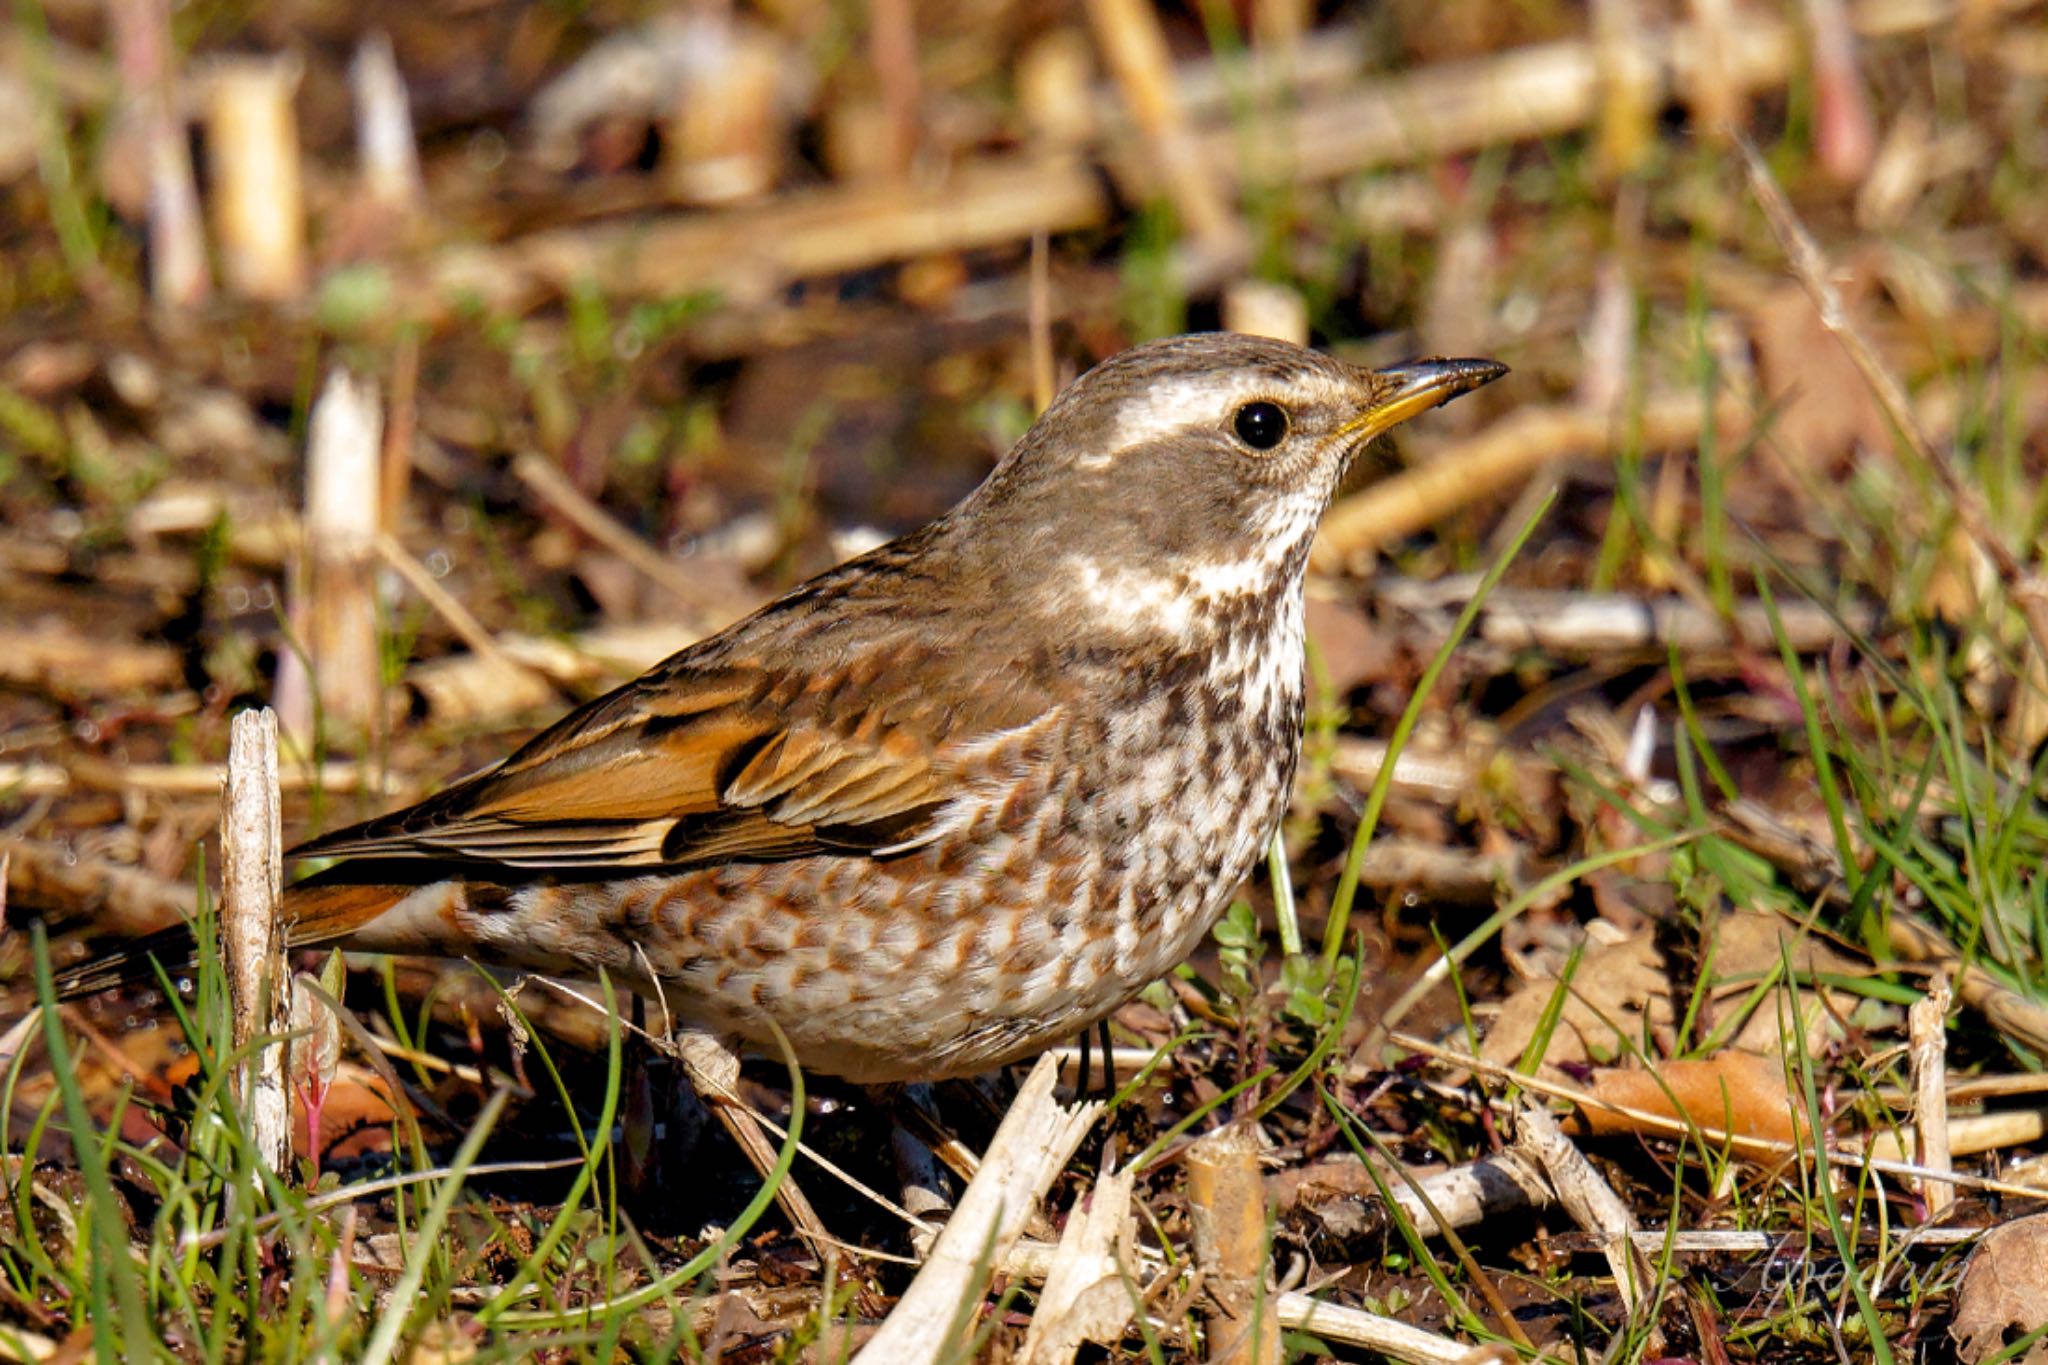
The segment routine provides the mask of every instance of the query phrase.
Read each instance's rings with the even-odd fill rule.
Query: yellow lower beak
[[[1390,367],[1371,372],[1375,395],[1369,406],[1342,429],[1342,434],[1358,436],[1362,441],[1372,439],[1416,415],[1480,387],[1508,373],[1508,366],[1486,359],[1428,359]]]

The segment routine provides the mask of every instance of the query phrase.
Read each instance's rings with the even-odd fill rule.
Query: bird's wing
[[[956,758],[1004,735],[1026,736],[1047,724],[1057,709],[1029,685],[990,687],[964,703],[916,685],[922,670],[915,645],[834,654],[832,666],[807,668],[732,661],[730,650],[699,664],[686,654],[572,713],[501,763],[417,805],[302,845],[293,856],[435,857],[536,869],[698,865],[794,857],[828,850],[890,852],[915,846],[935,833],[934,820],[957,789]]]

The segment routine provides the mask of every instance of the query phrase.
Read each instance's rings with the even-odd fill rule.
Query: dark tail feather
[[[287,925],[286,940],[290,948],[341,940],[379,915],[417,887],[351,879],[346,865],[285,888],[281,913]],[[158,983],[157,965],[173,978],[193,970],[198,955],[192,925],[182,924],[128,941],[96,957],[54,973],[53,981],[59,1000],[70,1000],[116,988],[155,987]]]

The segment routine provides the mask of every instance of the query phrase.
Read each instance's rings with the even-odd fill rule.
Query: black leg
[[[1080,1036],[1080,1053],[1075,1098],[1077,1102],[1086,1099],[1091,1077],[1091,1031],[1085,1028]]]
[[[1106,1101],[1113,1097],[1117,1090],[1116,1072],[1110,1032],[1109,1020],[1106,1016],[1098,1022],[1098,1028],[1102,1052],[1105,1081],[1103,1094]]]

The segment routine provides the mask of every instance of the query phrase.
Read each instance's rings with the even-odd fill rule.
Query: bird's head
[[[1314,528],[1355,456],[1376,438],[1407,419],[1500,377],[1507,367],[1486,359],[1431,359],[1371,370],[1280,341],[1226,332],[1175,337],[1135,347],[1106,360],[1070,384],[957,514],[991,552],[1071,582],[1087,604],[1125,610],[1135,626],[1151,618],[1171,626],[1204,597],[1263,593],[1299,581]]]

